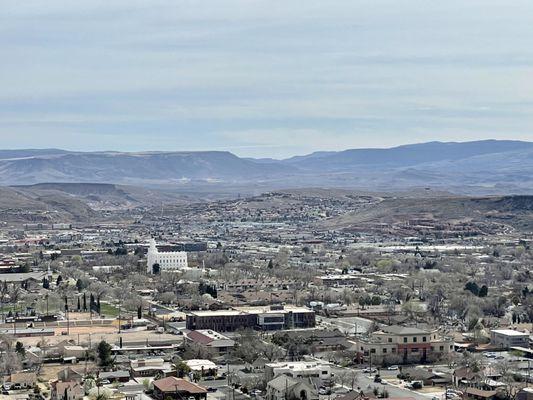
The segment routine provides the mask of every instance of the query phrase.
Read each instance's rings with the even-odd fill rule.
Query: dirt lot
[[[53,345],[65,340],[69,340],[73,341],[77,344],[84,345],[88,345],[89,341],[93,345],[99,341],[104,340],[111,344],[118,344],[120,336],[124,343],[132,342],[158,341],[166,340],[181,341],[181,337],[169,334],[159,334],[148,330],[117,333],[119,328],[111,326],[94,326],[90,327],[76,327],[70,329],[70,335],[62,335],[61,332],[66,330],[62,328],[56,329],[56,335],[52,336],[24,338],[17,339],[22,342],[25,346],[36,346],[43,338],[47,345]]]

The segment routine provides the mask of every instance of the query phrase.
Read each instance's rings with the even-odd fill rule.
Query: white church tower
[[[153,273],[153,265],[158,263],[160,271],[177,271],[188,267],[187,253],[183,251],[171,252],[159,251],[157,247],[155,239],[151,238],[149,242],[149,246],[147,256],[147,273]]]

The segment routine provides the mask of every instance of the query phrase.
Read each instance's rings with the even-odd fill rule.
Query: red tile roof
[[[186,392],[192,394],[200,394],[207,393],[207,390],[203,387],[196,384],[188,381],[184,379],[180,379],[175,377],[167,377],[162,379],[154,381],[153,385],[162,392]]]

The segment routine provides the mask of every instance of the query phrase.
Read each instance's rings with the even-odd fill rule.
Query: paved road
[[[216,391],[211,391],[208,393],[208,397],[213,399],[238,400],[249,400],[252,398],[245,394],[240,391],[227,386],[227,380],[212,380],[210,381],[203,381],[197,382],[202,386],[209,388],[216,388]]]

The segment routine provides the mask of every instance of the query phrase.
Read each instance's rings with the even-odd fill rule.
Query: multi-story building
[[[388,364],[418,362],[423,362],[438,358],[448,353],[453,350],[453,339],[443,336],[436,330],[428,330],[412,327],[396,326],[383,327],[381,330],[371,333],[368,337],[359,337],[355,342],[354,348],[357,352],[358,358],[361,362],[366,362],[377,364],[387,363]]]
[[[337,275],[328,275],[318,276],[314,277],[314,283],[318,285],[329,287],[335,287],[352,286],[356,285],[360,283],[363,277],[357,275],[339,274]]]
[[[495,330],[491,330],[491,344],[497,347],[504,349],[508,349],[514,347],[520,347],[529,348],[529,334],[514,330],[510,329],[497,329]]]
[[[187,252],[183,251],[160,251],[157,246],[155,240],[151,238],[149,245],[147,256],[147,273],[155,273],[157,265],[160,271],[174,271],[184,269],[188,267]]]
[[[191,330],[208,329],[222,332],[248,328],[263,330],[276,330],[298,328],[309,328],[315,326],[315,315],[314,311],[304,307],[282,306],[271,306],[269,307],[241,307],[229,310],[207,311],[197,311],[189,313],[186,318],[186,327]]]

